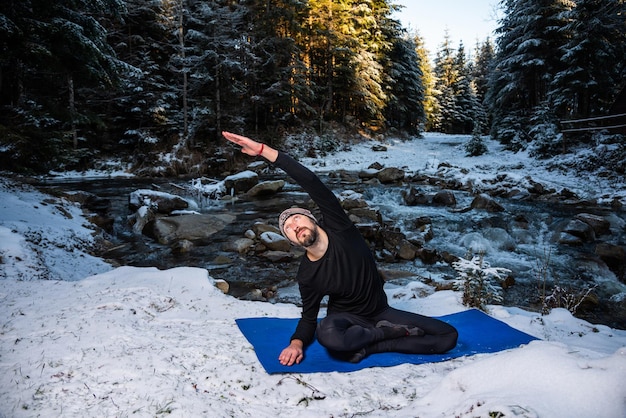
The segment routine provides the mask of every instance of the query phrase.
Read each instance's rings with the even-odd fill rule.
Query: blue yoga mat
[[[288,344],[297,324],[298,319],[294,318],[287,319],[283,318],[263,317],[237,319],[236,322],[243,334],[253,346],[260,362],[268,374],[283,373],[348,372],[371,367],[382,367],[393,366],[405,363],[418,364],[443,361],[459,357],[481,353],[491,353],[517,347],[537,339],[475,309],[438,317],[437,318],[454,326],[459,332],[458,344],[455,348],[444,354],[429,355],[392,353],[380,353],[369,356],[357,364],[342,361],[332,358],[318,342],[314,341],[305,351],[305,359],[299,364],[291,366],[283,366],[278,361],[279,354]]]

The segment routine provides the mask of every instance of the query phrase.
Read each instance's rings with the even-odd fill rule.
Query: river
[[[506,211],[497,213],[476,210],[462,211],[456,209],[469,206],[473,197],[467,192],[453,191],[457,201],[456,208],[429,205],[405,206],[401,194],[408,186],[341,182],[337,177],[322,176],[323,180],[337,193],[343,190],[354,190],[362,194],[369,206],[379,209],[385,222],[396,226],[410,237],[412,220],[423,215],[432,219],[433,238],[424,245],[428,248],[462,257],[470,250],[483,251],[491,266],[510,269],[516,283],[504,291],[504,304],[531,310],[540,310],[543,288],[550,289],[557,285],[573,292],[582,292],[592,287],[600,302],[576,315],[594,323],[605,324],[615,328],[626,329],[625,287],[593,254],[593,243],[577,247],[558,245],[554,238],[558,225],[568,221],[581,208],[529,200],[497,199]],[[128,206],[129,194],[138,189],[153,188],[198,201],[196,196],[186,192],[191,181],[183,179],[164,179],[114,178],[109,179],[48,180],[39,185],[44,189],[54,188],[69,192],[80,190],[91,193],[110,202],[107,215],[114,220],[109,237],[114,246],[101,256],[114,264],[142,267],[152,266],[164,269],[182,266],[206,268],[212,277],[228,281],[233,297],[246,298],[269,289],[271,293],[268,302],[299,302],[297,287],[293,279],[297,270],[298,261],[272,263],[254,255],[242,255],[223,250],[226,243],[240,237],[257,221],[276,224],[276,216],[281,210],[306,197],[297,186],[288,183],[283,191],[272,197],[254,199],[239,195],[235,198],[199,202],[201,212],[234,214],[238,220],[213,236],[210,243],[192,248],[188,253],[177,253],[145,236],[134,234],[126,219],[131,213]],[[426,265],[418,260],[379,264],[382,269],[394,272],[395,281],[417,280],[430,282],[433,278],[440,281],[454,279],[455,271],[445,263]],[[626,213],[599,207],[587,207],[585,212],[602,216],[611,221],[613,234],[606,240],[623,243],[625,231],[619,227],[626,224]],[[436,193],[437,186],[419,185],[420,190],[425,194]],[[280,175],[263,175],[263,181]],[[524,219],[524,226],[516,226],[519,219]]]

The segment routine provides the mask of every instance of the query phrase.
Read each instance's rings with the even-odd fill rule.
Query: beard
[[[306,233],[301,237],[303,238],[298,237],[298,243],[303,247],[308,247],[312,245],[317,241],[319,234],[317,228],[311,229],[305,227],[304,230],[308,231],[308,233]]]

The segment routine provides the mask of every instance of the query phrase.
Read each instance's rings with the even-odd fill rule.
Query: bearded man
[[[297,276],[302,302],[302,314],[288,345],[280,354],[278,360],[281,364],[289,366],[300,363],[304,358],[305,348],[316,338],[335,357],[355,363],[372,354],[383,352],[395,352],[421,354],[441,354],[455,347],[458,336],[456,329],[443,321],[415,313],[400,310],[390,307],[383,287],[384,281],[379,272],[372,252],[357,228],[347,216],[333,192],[311,171],[285,153],[241,135],[223,132],[226,139],[242,147],[240,151],[251,156],[260,156],[284,171],[305,190],[316,204],[321,215],[319,221],[309,210],[302,208],[289,208],[281,213],[278,220],[280,232],[295,245],[301,246],[307,253],[302,257]],[[318,322],[318,316],[322,299],[328,295],[327,316]]]

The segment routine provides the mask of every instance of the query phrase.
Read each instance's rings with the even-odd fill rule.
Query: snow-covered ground
[[[490,306],[492,315],[512,326],[542,339],[518,349],[457,359],[440,363],[368,369],[356,372],[295,375],[267,375],[259,364],[250,345],[237,328],[235,318],[257,316],[298,317],[299,309],[294,305],[241,301],[219,292],[205,270],[191,267],[167,270],[127,267],[114,268],[84,251],[94,233],[76,205],[0,178],[0,307],[3,317],[0,334],[0,417],[153,417],[164,416],[187,417],[352,417],[356,416],[387,417],[584,417],[623,418],[626,414],[626,331],[595,325],[572,317],[567,310],[555,309],[547,317],[510,307]],[[327,158],[325,169],[354,167],[377,159],[386,165],[415,167],[420,170],[436,169],[436,161],[448,161],[465,169],[457,175],[493,177],[494,169],[522,179],[528,174],[535,180],[592,196],[588,180],[550,172],[520,154],[494,154],[472,159],[463,157],[462,145],[449,145],[460,138],[431,135],[420,141],[390,143],[387,152],[365,157],[368,147],[354,147],[350,153],[340,153]],[[446,290],[422,297],[422,283],[387,287],[392,306],[431,315],[442,315],[463,310],[458,293]],[[600,199],[626,199],[624,184],[602,184]]]

